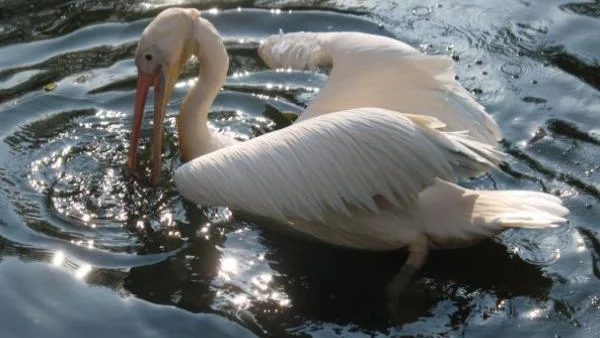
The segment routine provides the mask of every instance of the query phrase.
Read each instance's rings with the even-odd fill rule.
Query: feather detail
[[[355,208],[372,212],[380,211],[373,196],[380,196],[396,207],[405,209],[414,201],[418,193],[433,183],[435,178],[455,181],[458,174],[485,171],[499,162],[497,153],[483,144],[470,140],[466,134],[442,133],[422,122],[436,120],[374,108],[362,108],[323,115],[217,151],[195,159],[179,168],[175,175],[175,183],[184,197],[198,204],[227,205],[237,210],[285,221],[294,218],[323,222],[325,214],[331,212],[350,215]]]
[[[503,191],[477,190],[466,189],[438,179],[435,184],[420,195],[414,209],[415,218],[420,220],[421,229],[431,241],[433,247],[442,248],[449,248],[463,246],[491,237],[509,228],[542,228],[555,227],[567,221],[568,209],[563,206],[561,200],[555,196],[546,193],[533,191],[517,191],[513,190]]]
[[[268,66],[272,68],[289,68],[301,70],[302,69],[314,69],[318,67],[324,67],[331,66],[331,59],[326,51],[325,51],[321,42],[321,35],[318,33],[297,32],[299,33],[292,33],[275,35],[271,36],[262,42],[258,49],[259,55]]]

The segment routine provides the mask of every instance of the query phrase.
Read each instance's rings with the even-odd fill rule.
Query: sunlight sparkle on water
[[[280,306],[285,307],[290,306],[291,304],[291,302],[289,298],[285,294],[278,292],[273,292],[270,294],[270,298],[278,303]]]
[[[192,87],[197,83],[198,79],[199,78],[192,78],[187,81],[187,85],[188,87]]]
[[[542,317],[542,316],[544,313],[543,309],[537,308],[535,308],[525,313],[525,317],[529,319],[536,319]]]
[[[170,227],[174,226],[173,218],[173,214],[171,212],[167,211],[166,211],[160,215],[160,223],[166,226],[166,227]]]
[[[75,275],[76,278],[81,279],[82,279],[92,270],[91,265],[87,264],[82,264],[76,272]]]
[[[270,282],[272,281],[273,277],[271,274],[267,273],[263,273],[257,277],[252,278],[252,282],[256,287],[262,291],[266,291],[269,287]]]
[[[60,158],[58,158],[53,162],[55,163],[52,163],[50,167],[54,169],[61,167],[63,163],[63,159],[59,157]]]
[[[579,232],[574,232],[573,235],[573,239],[575,243],[577,252],[582,252],[587,250],[586,245],[584,239]]]
[[[179,82],[176,83],[174,87],[179,89],[180,88],[190,88],[194,86],[197,83],[198,79],[199,78],[190,78],[192,79],[183,80]]]
[[[123,118],[127,115],[123,112],[115,110],[101,109],[96,112],[95,116],[101,118],[115,119],[118,118]]]
[[[52,264],[56,266],[61,266],[63,263],[65,259],[65,254],[61,251],[56,251],[54,255],[52,260]]]
[[[249,303],[248,297],[247,296],[243,294],[239,294],[234,297],[232,302],[235,305],[239,308],[241,308],[247,306]]]
[[[228,258],[223,258],[221,261],[219,273],[220,276],[227,280],[231,280],[231,275],[233,275],[237,274],[239,270],[238,263],[236,259],[232,257],[226,257]]]
[[[232,78],[236,78],[248,76],[250,73],[247,71],[240,71],[236,72],[232,74]]]
[[[174,237],[179,238],[181,237],[181,233],[178,231],[169,231],[168,234],[169,237]]]

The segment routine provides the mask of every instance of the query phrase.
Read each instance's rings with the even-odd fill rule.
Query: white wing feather
[[[318,67],[327,67],[331,66],[331,60],[330,53],[323,48],[327,45],[322,40],[322,34],[316,33],[298,32],[300,33],[291,33],[274,35],[266,39],[261,45],[258,50],[261,57],[266,64],[272,68],[290,68],[299,70],[306,69],[314,69]]]
[[[266,64],[273,68],[288,67],[299,69],[322,67],[333,67],[326,85],[311,103],[300,117],[299,121],[330,112],[361,107],[378,107],[396,111],[430,115],[439,119],[447,125],[445,130],[454,131],[468,130],[474,139],[494,145],[502,138],[501,130],[492,118],[467,90],[456,81],[450,58],[443,56],[429,56],[400,41],[386,37],[356,32],[332,32],[318,33],[300,32],[276,35],[267,38],[259,48],[259,54]]]
[[[373,197],[381,196],[398,208],[409,206],[420,192],[437,178],[454,181],[457,175],[485,171],[500,161],[492,147],[468,139],[464,134],[439,132],[431,127],[440,126],[439,121],[428,117],[402,114],[375,108],[362,108],[323,115],[208,154],[195,159],[179,168],[175,174],[175,182],[182,195],[195,203],[205,205],[227,205],[234,209],[281,220],[296,218],[312,221],[323,221],[324,214],[333,212],[351,215],[351,209],[357,208],[377,212],[378,207]]]

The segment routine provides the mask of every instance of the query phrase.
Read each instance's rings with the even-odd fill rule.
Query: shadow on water
[[[256,238],[268,252],[256,254],[249,259],[264,260],[276,274],[267,286],[284,294],[292,302],[283,306],[275,300],[252,291],[252,281],[243,280],[246,276],[233,274],[221,288],[215,288],[215,279],[222,278],[224,250],[226,239],[208,241],[194,234],[194,229],[187,229],[184,235],[191,238],[187,246],[176,255],[161,263],[133,268],[125,278],[124,288],[137,296],[160,304],[175,305],[193,312],[205,312],[217,309],[231,318],[240,321],[257,333],[278,336],[286,334],[285,327],[300,327],[307,322],[315,324],[324,323],[342,328],[357,325],[365,332],[386,332],[390,325],[403,325],[434,315],[436,307],[445,302],[453,303],[457,310],[449,313],[456,326],[461,326],[464,319],[478,311],[481,305],[493,308],[488,315],[506,310],[497,304],[522,296],[542,303],[549,298],[552,281],[541,268],[524,261],[516,255],[508,253],[504,245],[490,240],[469,248],[433,253],[425,269],[421,271],[413,283],[400,321],[391,319],[384,291],[386,285],[406,258],[405,252],[377,253],[335,248],[308,240],[295,238],[271,231],[263,232]],[[225,292],[248,295],[245,303],[236,307],[215,301]],[[256,232],[258,227],[245,223],[234,222],[237,229],[243,224],[247,231]],[[199,208],[189,207],[190,219],[198,219]]]

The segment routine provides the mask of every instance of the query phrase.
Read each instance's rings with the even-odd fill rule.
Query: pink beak
[[[164,98],[164,77],[162,71],[158,70],[150,74],[139,72],[138,77],[135,100],[132,132],[130,142],[128,166],[133,172],[136,168],[137,164],[137,158],[138,144],[140,136],[144,110],[148,92],[150,87],[154,85],[154,121],[151,150],[151,159],[152,163],[151,180],[151,184],[158,184],[160,180],[161,157],[162,149],[162,140],[164,125],[165,108],[163,104]]]

